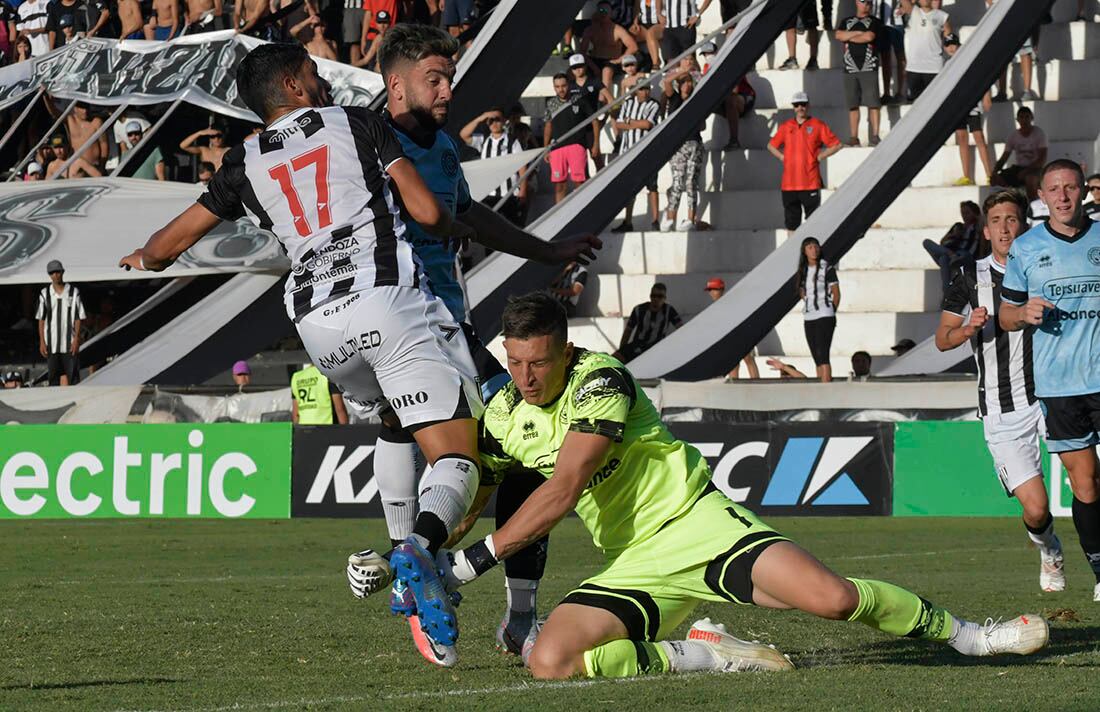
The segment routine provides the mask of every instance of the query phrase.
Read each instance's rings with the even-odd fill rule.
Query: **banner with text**
[[[156,104],[180,99],[213,111],[247,121],[259,121],[239,97],[236,85],[236,67],[250,50],[265,42],[228,30],[180,37],[170,41],[118,40],[101,38],[79,39],[44,55],[0,69],[0,110],[41,89],[58,98],[81,100],[100,105],[135,104]],[[367,106],[384,87],[381,75],[331,60],[315,59],[319,72],[330,84],[334,103],[345,106]]]
[[[285,518],[289,516],[291,426],[286,423],[259,424],[166,425],[44,425],[6,426],[0,442],[0,519],[31,518]]]
[[[767,515],[890,515],[892,498],[893,425],[877,423],[828,423],[739,425],[670,423],[672,433],[698,447],[714,470],[714,483],[732,499]],[[373,455],[378,426],[357,426],[299,426],[294,429],[292,503],[291,514],[295,517],[366,517],[382,515],[373,473]]]

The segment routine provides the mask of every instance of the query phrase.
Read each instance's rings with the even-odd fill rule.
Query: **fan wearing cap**
[[[726,288],[724,280],[720,278],[711,278],[706,282],[705,290],[712,301],[717,301],[725,294]],[[754,346],[743,358],[742,361],[747,368],[750,379],[760,379],[759,369],[755,360],[756,350]],[[727,375],[725,379],[727,381],[737,380],[739,376],[740,363],[733,367]]]
[[[869,146],[878,146],[881,103],[878,80],[878,68],[879,54],[876,50],[876,39],[886,32],[881,22],[871,14],[871,0],[856,0],[856,14],[840,21],[833,38],[842,44],[844,68],[844,89],[849,112],[850,146],[859,146],[858,130],[861,106],[868,107]]]
[[[571,79],[571,90],[577,90],[586,97],[596,108],[612,103],[614,99],[602,81],[588,74],[589,66],[583,55],[574,53],[569,60],[569,67]],[[593,134],[587,144],[594,163],[597,170],[602,169],[604,165],[604,158],[600,150],[600,134],[603,124],[603,119],[595,119]]]
[[[389,11],[383,9],[372,12],[370,23],[364,23],[362,38],[360,42],[362,56],[358,61],[353,62],[353,66],[365,68],[375,71],[381,71],[379,60],[379,50],[386,32],[392,27],[392,15]],[[376,4],[383,4],[383,2],[376,0]]]
[[[75,104],[72,110],[65,117],[65,127],[69,146],[82,146],[100,129],[104,121],[102,117],[95,114],[86,102],[80,101]],[[109,152],[109,145],[106,133],[102,133],[80,156],[90,165],[101,170]],[[43,100],[49,114],[57,121],[62,115],[52,96],[45,94]]]
[[[26,168],[23,179],[25,181],[39,181],[43,179],[44,175],[44,168],[38,161],[31,161]]]
[[[727,151],[736,150],[742,148],[739,140],[739,121],[754,108],[756,99],[756,91],[748,81],[746,75],[742,76],[732,91],[714,108],[713,113],[726,118],[728,129],[728,139],[722,150]],[[700,48],[699,52],[702,59],[702,72],[704,76],[710,69],[712,60],[717,51],[717,46],[712,42],[706,42]]]
[[[60,172],[62,167],[71,156],[71,147],[63,135],[57,134],[52,137],[48,144],[52,157],[46,168],[45,178],[49,178]],[[99,169],[83,158],[76,158],[69,167],[62,175],[58,175],[58,179],[66,178],[99,177],[103,175]]]
[[[913,349],[916,345],[912,339],[907,338],[903,338],[890,348],[896,356],[901,356]]]
[[[651,88],[646,75],[639,74],[638,84],[636,93],[624,101],[614,122],[613,126],[619,136],[618,155],[623,155],[642,139],[658,122],[661,108],[659,103],[651,97]],[[659,210],[658,176],[655,171],[647,181],[649,216],[652,228],[657,231],[660,227]],[[633,229],[632,214],[635,196],[631,195],[626,203],[623,220],[612,232],[626,232]]]
[[[5,372],[0,379],[4,389],[16,389],[24,386],[24,379],[22,373],[17,370],[10,370]]]
[[[842,144],[826,123],[810,115],[809,99],[805,92],[798,91],[793,95],[791,102],[796,116],[781,124],[768,145],[768,151],[784,164],[781,186],[782,200],[786,230],[791,234],[801,225],[804,211],[806,219],[820,206],[822,182],[819,162],[841,150]]]
[[[631,90],[637,84],[639,73],[639,67],[637,57],[633,54],[626,54],[621,59],[621,65],[624,73],[619,81],[618,92],[618,96],[622,96]]]
[[[243,392],[244,388],[251,384],[251,370],[249,365],[246,360],[237,360],[233,365],[231,370],[234,383],[237,387],[238,393]]]
[[[214,164],[216,170],[220,169],[223,157],[229,148],[225,133],[220,128],[210,127],[192,133],[179,144],[179,148],[186,153],[199,157],[199,161],[206,161]],[[206,146],[195,145],[201,137],[208,137],[208,142]]]
[[[38,321],[39,349],[47,364],[49,385],[74,385],[79,382],[79,362],[78,358],[81,325],[86,315],[79,288],[64,281],[64,267],[59,260],[51,260],[46,267],[52,284],[43,288],[39,294],[35,317]]]
[[[153,145],[146,158],[136,170],[131,174],[132,178],[166,181],[166,172],[164,158],[159,146]],[[142,123],[136,120],[130,120],[125,124],[126,140],[118,144],[124,155],[137,148],[144,135],[144,129]]]
[[[636,41],[626,29],[615,22],[611,17],[612,4],[608,0],[600,0],[590,25],[584,32],[579,42],[578,50],[587,56],[589,63],[599,71],[601,80],[605,87],[612,87],[615,76],[625,56],[635,56],[639,49]]]

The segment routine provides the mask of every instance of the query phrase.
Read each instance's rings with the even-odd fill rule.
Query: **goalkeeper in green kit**
[[[794,665],[771,646],[739,640],[706,618],[693,624],[685,640],[666,640],[701,601],[722,601],[781,609],[797,609],[828,619],[863,623],[886,633],[945,643],[965,655],[1030,654],[1047,645],[1048,623],[1038,614],[982,625],[960,619],[911,592],[881,581],[843,578],[715,488],[706,462],[697,449],[673,437],[629,371],[613,357],[576,348],[567,340],[567,319],[563,307],[548,294],[534,293],[511,300],[503,313],[502,328],[512,381],[489,402],[481,429],[482,498],[515,468],[538,470],[547,479],[508,521],[490,536],[460,551],[442,551],[438,560],[451,587],[467,583],[550,531],[571,509],[575,509],[608,561],[604,570],[579,585],[554,609],[523,657],[536,678],[608,677],[690,671],[787,670]],[[476,502],[470,519],[481,511]]]

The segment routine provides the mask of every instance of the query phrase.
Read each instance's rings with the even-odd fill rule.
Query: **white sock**
[[[536,610],[536,598],[539,581],[512,577],[506,577],[506,592],[509,611],[517,613],[526,613]]]
[[[377,485],[390,538],[397,541],[403,540],[411,535],[418,511],[417,482],[419,472],[418,463],[419,447],[414,443],[396,443],[379,438],[376,443],[373,462],[375,481]]]
[[[452,456],[438,459],[420,483],[419,498],[420,511],[434,514],[443,524],[448,534],[452,533],[465,516],[476,494],[480,478],[478,465],[473,461],[463,456]]]
[[[989,654],[984,645],[984,635],[980,626],[976,623],[952,617],[952,632],[947,644],[965,656],[984,656]]]
[[[1040,550],[1044,556],[1049,556],[1054,550],[1061,550],[1061,544],[1054,532],[1054,522],[1053,517],[1050,517],[1048,525],[1041,532],[1037,533],[1033,532],[1030,528],[1025,525],[1029,538]]]
[[[661,641],[657,643],[666,652],[669,662],[671,672],[688,672],[718,669],[715,657],[708,646],[702,642],[694,641],[679,640],[677,641]]]

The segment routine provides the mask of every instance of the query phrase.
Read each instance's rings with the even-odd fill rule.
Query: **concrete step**
[[[709,230],[711,231],[602,233],[603,246],[596,261],[589,267],[590,274],[648,275],[665,274],[696,274],[702,281],[712,276],[710,272],[744,273],[759,263],[788,239],[786,230],[737,231],[731,230]],[[871,229],[843,259],[840,267],[846,273],[856,270],[919,270],[934,269],[928,254],[920,244],[927,238],[938,243],[946,228],[925,228],[921,229]]]
[[[903,192],[872,226],[892,229],[937,228],[943,230],[958,220],[959,202],[971,199],[980,204],[983,198],[991,189],[987,187],[970,186],[966,187],[935,187],[911,188]],[[775,229],[783,225],[783,214],[779,186],[770,190],[743,190],[735,192],[707,192],[702,194],[702,220],[725,229]],[[824,202],[834,191],[826,190],[821,193]]]
[[[934,332],[939,320],[939,312],[909,313],[872,312],[858,313],[846,312],[838,314],[831,352],[834,369],[846,368],[851,354],[860,350],[867,351],[881,364],[886,362],[881,357],[891,353],[890,348],[902,338],[910,338],[917,342]],[[575,345],[590,349],[609,352],[617,349],[625,324],[625,319],[612,317],[579,317],[569,320],[570,339]],[[810,356],[805,337],[804,322],[801,313],[793,312],[781,320],[777,327],[757,345],[758,353],[780,355],[785,361],[791,357],[806,358]],[[494,339],[489,349],[500,358],[504,356],[500,339]],[[758,364],[762,371],[766,368],[761,358]]]
[[[765,70],[750,76],[750,81],[757,93],[756,107],[767,108],[789,106],[790,97],[797,91],[806,92],[814,109],[818,110],[824,107],[846,107],[842,69],[823,69],[811,72],[799,71]],[[1100,70],[1100,58],[1075,61],[1055,60],[1043,60],[1037,63],[1034,88],[1045,100],[1100,98],[1100,87],[1094,79]],[[951,71],[949,61],[943,71]],[[1018,83],[1013,81],[1013,88],[1018,88]]]
[[[704,289],[707,278],[721,277],[731,289],[744,273],[730,272],[717,268],[708,271],[685,273],[670,271],[653,274],[598,274],[590,276],[579,305],[578,312],[590,316],[627,316],[636,305],[648,301],[651,286],[656,282],[664,283],[668,290],[668,301],[682,314],[694,314],[706,308],[712,302]],[[841,270],[839,274],[843,306],[846,312],[920,312],[938,309],[942,296],[939,273],[928,259],[926,268],[910,270]],[[792,264],[790,272],[793,281],[797,264]]]
[[[1035,113],[1037,125],[1043,128],[1049,141],[1092,141],[1100,124],[1100,98],[1075,100],[1011,102],[994,103],[990,111],[984,114],[984,131],[987,142],[1004,142],[1016,129],[1015,114],[1021,105],[1026,105]],[[756,110],[742,118],[739,124],[739,140],[743,147],[763,149],[781,123],[794,117],[793,108],[766,108]],[[815,107],[813,115],[827,123],[834,132],[844,140],[848,137],[848,109],[844,107]],[[891,104],[881,110],[880,135],[885,138],[910,111],[911,105]],[[728,130],[724,117],[710,117],[703,139],[722,147],[728,139]],[[861,109],[859,135],[865,146],[869,138],[866,109]],[[947,145],[955,145],[954,134],[947,139]]]
[[[783,164],[767,151],[743,149],[729,152],[709,151],[703,170],[703,184],[708,190],[735,191],[758,188],[768,185],[780,186]],[[941,146],[910,183],[914,187],[936,187],[949,186],[963,174],[958,146]],[[874,150],[869,147],[846,147],[838,153],[826,160],[823,166],[822,176],[827,188],[836,189],[857,172]],[[1048,154],[1052,158],[1064,157],[1088,165],[1092,163],[1093,141],[1070,142],[1050,142]],[[971,158],[975,179],[980,184],[988,184],[988,177],[974,150]],[[658,172],[658,186],[663,193],[671,184],[671,167],[667,164]],[[989,146],[991,162],[1004,151],[1004,143]]]

